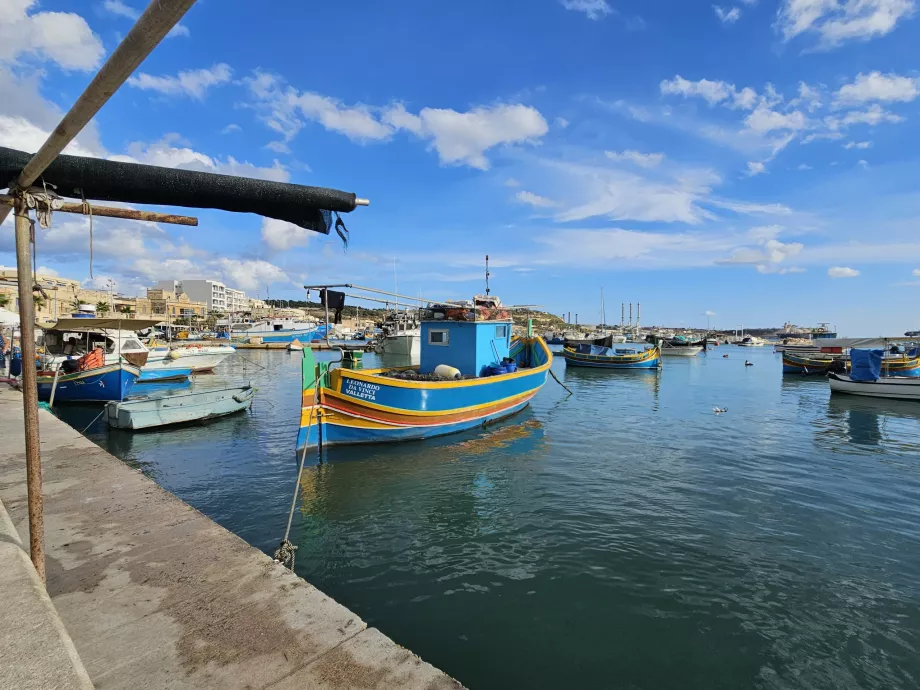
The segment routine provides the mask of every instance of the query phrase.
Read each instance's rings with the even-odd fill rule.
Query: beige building
[[[52,275],[39,273],[35,277],[35,282],[42,287],[46,296],[35,293],[36,317],[39,322],[55,321],[81,309],[81,305],[88,305],[96,310],[98,315],[107,314],[119,314],[126,318],[154,318],[159,315],[166,316],[168,307],[170,318],[207,316],[207,309],[205,303],[192,301],[183,293],[176,293],[164,290],[148,290],[147,297],[121,296],[118,292],[83,288],[79,281]],[[16,269],[0,268],[0,305],[11,311],[17,312],[19,308],[19,296]]]
[[[176,293],[175,291],[157,288],[149,288],[146,301],[150,304],[150,313],[154,315],[168,315],[171,319],[182,318],[196,318],[205,317],[208,311],[207,306],[204,302],[193,301],[183,292]]]

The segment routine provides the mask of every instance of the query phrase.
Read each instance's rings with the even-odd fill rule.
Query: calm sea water
[[[917,688],[920,684],[920,405],[829,396],[826,381],[782,377],[779,358],[770,351],[723,347],[693,360],[668,359],[661,374],[568,369],[559,357],[553,368],[574,394],[570,397],[551,379],[525,412],[500,426],[429,442],[329,451],[329,463],[305,471],[294,529],[299,574],[415,652],[473,688],[631,688],[680,690],[726,688]],[[195,386],[250,380],[259,388],[253,411],[201,426],[150,433],[111,432],[99,421],[86,432],[92,439],[252,544],[270,553],[282,536],[297,471],[294,453],[300,387],[299,356],[283,352],[243,351],[218,374],[197,379]],[[81,430],[99,409],[70,407],[60,414]]]

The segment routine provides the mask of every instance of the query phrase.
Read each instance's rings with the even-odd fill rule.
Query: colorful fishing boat
[[[870,397],[920,401],[920,379],[917,375],[892,374],[885,360],[885,351],[880,349],[854,349],[850,350],[849,356],[851,366],[848,374],[829,373],[828,378],[829,386],[832,393],[842,393]]]
[[[114,363],[75,371],[71,373],[58,372],[55,383],[55,372],[38,372],[37,383],[39,400],[49,401],[53,390],[55,402],[103,402],[124,400],[130,393],[140,374],[140,368],[126,363]]]
[[[575,348],[566,347],[563,351],[563,356],[568,366],[589,367],[615,369],[637,369],[656,370],[661,367],[661,352],[657,346],[642,350],[606,347],[594,345],[580,345]]]
[[[513,415],[526,407],[546,381],[552,361],[552,354],[543,339],[531,335],[512,339],[512,322],[508,309],[475,305],[462,309],[432,307],[422,312],[420,362],[419,366],[390,369],[354,370],[330,367],[326,362],[316,363],[311,349],[303,350],[303,389],[300,428],[297,441],[298,451],[307,447],[403,441],[429,438],[477,428]]]
[[[850,370],[850,361],[843,355],[823,354],[804,354],[787,352],[782,352],[783,374],[812,375],[824,375],[830,372],[843,373]],[[920,377],[920,353],[915,350],[906,354],[888,353],[883,356],[882,366],[886,375],[902,377]]]

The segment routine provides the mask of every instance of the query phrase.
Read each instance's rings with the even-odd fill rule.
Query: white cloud
[[[823,101],[820,90],[818,88],[810,86],[803,81],[799,83],[797,103],[803,104],[809,112],[813,112],[822,106]]]
[[[920,79],[902,76],[893,73],[883,74],[878,71],[874,71],[867,74],[859,73],[853,83],[842,86],[835,95],[835,104],[842,105],[857,105],[872,101],[893,102],[911,102],[920,94]]]
[[[860,271],[847,267],[835,267],[828,268],[827,274],[832,278],[850,278],[860,276]]]
[[[628,161],[644,168],[653,168],[659,166],[665,158],[665,154],[661,153],[642,153],[632,150],[626,150],[621,153],[610,151],[605,152],[606,157],[615,161]]]
[[[696,81],[689,81],[677,74],[672,80],[663,80],[660,84],[661,93],[667,95],[678,95],[686,97],[701,97],[710,105],[723,104],[731,108],[751,109],[755,105],[757,94],[753,89],[746,87],[739,91],[734,84],[730,84],[723,81],[715,81],[704,79]]]
[[[140,16],[140,11],[126,4],[120,0],[104,0],[102,7],[107,11],[112,14],[133,20],[137,20]],[[186,26],[180,23],[175,25],[167,35],[167,38],[179,36],[190,36],[190,31]]]
[[[264,244],[271,250],[281,252],[289,250],[295,247],[305,246],[314,232],[288,222],[269,218],[262,218],[261,237]]]
[[[798,170],[804,170],[802,171],[814,169],[809,165],[805,163],[803,163],[798,166]]]
[[[881,106],[874,104],[865,111],[852,111],[848,113],[839,121],[834,118],[827,118],[829,126],[833,129],[841,125],[846,126],[854,124],[866,124],[873,126],[883,123],[899,123],[904,121],[903,117],[884,110]]]
[[[915,269],[912,271],[912,275],[916,276],[920,276],[920,269]]]
[[[565,9],[584,13],[590,19],[596,21],[602,19],[606,16],[615,12],[606,0],[561,0],[561,3]]]
[[[516,200],[521,203],[540,208],[548,208],[556,206],[558,205],[552,200],[527,191],[521,190],[515,196]]]
[[[305,121],[319,122],[328,130],[338,132],[356,141],[386,141],[399,131],[404,130],[428,142],[437,152],[442,165],[462,164],[486,171],[490,164],[484,153],[499,145],[537,142],[549,130],[547,122],[535,108],[521,104],[503,104],[477,107],[465,112],[448,109],[423,108],[415,115],[399,103],[382,108],[360,104],[349,106],[329,97],[307,92],[302,93],[284,84],[280,78],[267,73],[257,73],[247,81],[267,126],[283,136],[282,145],[286,145],[302,127]]]
[[[270,167],[261,167],[245,162],[238,161],[232,156],[222,159],[212,157],[186,146],[173,146],[183,143],[178,134],[168,134],[158,141],[153,143],[133,142],[128,147],[128,155],[114,155],[110,159],[131,162],[138,162],[167,167],[218,173],[286,182],[290,179],[289,172],[277,161]]]
[[[242,131],[241,126],[235,123],[231,123],[226,126],[221,130],[221,134],[228,134]]]
[[[851,141],[846,143],[843,147],[848,150],[851,149],[869,149],[872,145],[872,141],[865,141],[859,142]]]
[[[866,40],[887,34],[894,29],[899,21],[913,15],[916,5],[915,0],[783,0],[777,19],[777,25],[787,41],[806,32],[816,33],[819,37],[819,47],[829,49],[850,40]]]
[[[180,71],[176,76],[155,76],[143,73],[130,77],[127,82],[130,86],[144,90],[150,90],[170,96],[188,96],[199,100],[203,99],[208,89],[213,86],[228,83],[232,75],[232,69],[226,63],[218,63],[207,69]]]
[[[68,70],[90,70],[99,66],[105,53],[102,43],[83,18],[74,13],[56,12],[44,12],[28,13],[37,4],[37,0],[7,0],[0,15],[0,62],[14,63],[20,55],[31,55],[39,59],[51,61]]]
[[[504,183],[505,186],[513,188],[521,187],[521,182],[514,178],[507,178]]]
[[[555,125],[561,129],[565,129],[571,124],[568,120],[562,117],[557,117],[554,121]]]
[[[807,121],[803,113],[796,111],[781,113],[770,109],[762,103],[743,121],[748,128],[759,133],[766,133],[776,130],[788,130],[797,131],[806,128]]]
[[[728,10],[716,5],[712,5],[713,9],[717,17],[722,24],[733,24],[741,17],[741,11],[738,7],[734,7]]]
[[[750,177],[766,173],[765,163],[758,161],[748,161],[747,164],[747,170],[746,174]]]
[[[422,138],[431,140],[431,146],[437,151],[442,164],[465,164],[478,169],[488,170],[489,162],[483,153],[497,145],[534,142],[547,133],[549,127],[541,114],[533,107],[518,104],[476,108],[463,113],[448,109],[423,108],[420,112],[417,121],[405,128]]]
[[[763,204],[731,201],[720,199],[711,198],[705,201],[707,205],[723,208],[739,214],[756,215],[788,215],[792,214],[792,209],[785,205],[776,203],[770,204]]]
[[[734,249],[728,258],[718,259],[715,263],[725,265],[739,264],[762,265],[779,264],[790,258],[799,254],[805,246],[800,243],[784,243],[774,238],[761,240],[756,247],[748,246]]]
[[[711,317],[716,316],[716,312],[710,310],[706,310],[703,315],[709,317]]]
[[[869,164],[868,163],[865,159],[860,159],[856,164],[864,169],[867,169]]]
[[[784,229],[784,227],[779,225],[769,225],[767,226],[759,226],[753,227],[747,231],[747,236],[756,241],[763,242],[776,238]]]

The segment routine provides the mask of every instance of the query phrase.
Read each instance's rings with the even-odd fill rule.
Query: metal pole
[[[24,189],[30,187],[61,152],[81,131],[193,5],[196,0],[153,0],[42,146],[25,167],[12,186]],[[9,213],[9,207],[0,207],[0,224]]]
[[[329,330],[329,319],[328,296],[328,289],[322,293],[323,295],[323,300],[325,308],[325,338],[327,346],[330,345]]]
[[[36,369],[35,319],[30,250],[31,224],[26,205],[20,200],[15,209],[15,234],[19,296],[20,334],[20,344],[22,356],[23,400],[30,548],[31,560],[42,582],[45,582],[44,534],[43,523],[42,474],[41,470]]]

